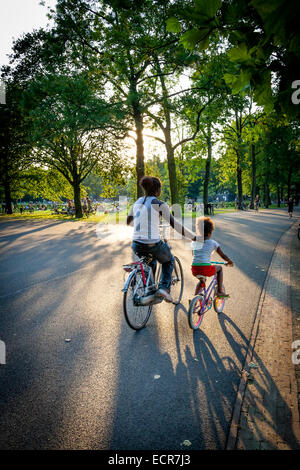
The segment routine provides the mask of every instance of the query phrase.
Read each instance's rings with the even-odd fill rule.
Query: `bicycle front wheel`
[[[215,291],[214,304],[213,302],[215,312],[219,314],[222,313],[225,305],[225,298],[220,298],[216,297],[217,286],[216,285]],[[226,293],[224,285],[222,285],[223,289],[223,292]]]
[[[179,259],[175,256],[174,257],[174,265],[172,275],[170,292],[172,296],[175,303],[179,303],[181,300],[183,293],[184,284],[183,271],[181,263]]]
[[[137,298],[145,295],[145,289],[141,273],[137,273],[136,275],[132,277],[127,292],[124,292],[123,303],[123,307],[126,323],[127,321],[128,326],[135,330],[140,330],[145,327],[148,321],[152,311],[152,306],[146,306],[138,305]]]

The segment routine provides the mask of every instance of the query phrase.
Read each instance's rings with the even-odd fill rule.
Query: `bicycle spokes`
[[[204,312],[205,304],[204,296],[200,295],[195,297],[194,297],[191,302],[189,309],[189,323],[191,328],[195,330],[198,329],[203,319],[205,311]]]

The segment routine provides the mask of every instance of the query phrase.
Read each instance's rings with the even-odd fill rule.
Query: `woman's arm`
[[[174,217],[170,212],[168,206],[164,203],[159,206],[159,211],[164,219],[165,220],[170,224],[172,228],[185,237],[190,239],[193,241],[197,240],[196,239],[196,234],[184,226],[177,220]]]

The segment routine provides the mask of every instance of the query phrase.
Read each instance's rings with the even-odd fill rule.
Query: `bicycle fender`
[[[132,277],[136,275],[136,271],[135,270],[131,272],[125,282],[123,289],[120,291],[125,292],[127,292],[128,291],[129,285],[131,281]]]

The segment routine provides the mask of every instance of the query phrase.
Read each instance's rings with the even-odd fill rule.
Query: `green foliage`
[[[59,201],[63,198],[73,199],[73,192],[72,187],[57,170],[40,168],[36,167],[32,167],[22,173],[22,178],[20,181],[20,187],[23,193],[22,197],[27,194],[35,198],[41,197],[53,201]]]
[[[180,39],[180,43],[183,44],[184,47],[189,50],[193,50],[197,44],[197,50],[201,51],[205,49],[209,46],[209,34],[210,32],[208,28],[198,29],[195,28],[190,30],[183,33]]]
[[[228,40],[232,47],[228,51],[229,58],[237,67],[236,71],[226,75],[225,79],[235,95],[247,87],[254,91],[254,98],[258,105],[263,105],[266,112],[270,112],[274,109],[279,112],[287,114],[291,120],[300,118],[300,108],[292,103],[291,99],[293,82],[298,79],[297,71],[299,67],[300,47],[300,34],[296,18],[300,17],[300,4],[298,0],[255,0],[249,1],[243,0],[219,1],[195,1],[195,9],[188,4],[183,7],[182,2],[178,0],[173,6],[173,11],[184,32],[179,41],[189,50],[193,50],[199,43],[201,50],[208,46],[209,40],[217,30],[222,39]],[[271,72],[273,81],[271,85]]]
[[[168,32],[179,33],[181,30],[181,25],[178,19],[174,17],[170,17],[172,18],[168,18],[166,22],[167,30]]]
[[[227,85],[230,86],[233,94],[237,94],[249,88],[250,84],[251,73],[246,71],[242,70],[238,76],[232,74],[228,74],[228,73],[224,74],[224,78]]]
[[[209,2],[205,0],[195,0],[195,11],[200,13],[202,14],[204,19],[210,20],[215,17],[216,13],[221,8],[222,2],[221,0],[210,0]]]

